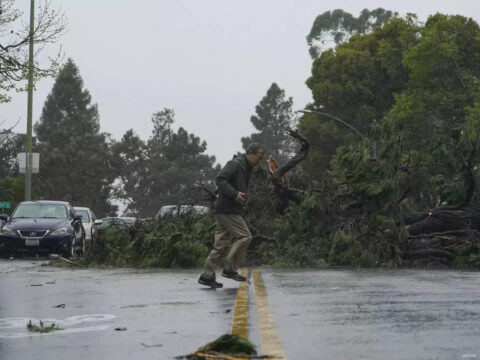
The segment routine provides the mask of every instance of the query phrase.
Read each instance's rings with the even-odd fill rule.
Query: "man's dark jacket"
[[[234,200],[238,193],[239,192],[246,193],[251,174],[251,169],[245,154],[240,156],[236,156],[225,165],[215,178],[215,182],[219,189],[219,193],[215,203],[214,212],[221,214],[242,214],[243,209],[241,204]]]

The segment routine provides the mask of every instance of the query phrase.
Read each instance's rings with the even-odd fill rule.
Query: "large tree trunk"
[[[431,212],[407,214],[404,218],[409,235],[408,245],[403,254],[403,258],[408,261],[421,262],[427,263],[434,261],[446,263],[452,262],[458,253],[473,253],[478,252],[480,241],[480,216],[461,210],[454,210],[438,209]]]

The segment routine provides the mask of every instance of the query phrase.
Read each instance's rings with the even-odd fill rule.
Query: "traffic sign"
[[[7,209],[9,209],[11,207],[11,203],[9,202],[0,202],[0,208]]]

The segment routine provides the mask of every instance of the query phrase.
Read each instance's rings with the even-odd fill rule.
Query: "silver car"
[[[82,216],[82,221],[85,232],[86,237],[87,247],[93,244],[94,239],[96,231],[96,226],[102,224],[102,221],[97,219],[95,215],[91,209],[86,207],[74,207],[76,214]]]

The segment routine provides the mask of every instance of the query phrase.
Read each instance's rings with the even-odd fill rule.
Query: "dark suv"
[[[20,203],[13,212],[11,218],[7,215],[0,215],[0,221],[4,223],[0,228],[0,254],[7,256],[11,256],[21,253],[43,253],[50,254],[54,253],[69,257],[77,253],[83,255],[85,248],[85,233],[80,216],[76,214],[74,209],[68,202],[58,201],[29,201]]]

